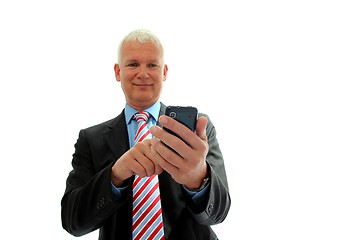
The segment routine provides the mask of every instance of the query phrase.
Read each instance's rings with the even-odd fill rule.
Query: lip
[[[142,87],[148,87],[153,85],[151,84],[143,84],[145,83],[138,84],[134,83],[135,86]]]

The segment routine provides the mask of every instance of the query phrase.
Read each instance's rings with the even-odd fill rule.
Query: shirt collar
[[[143,111],[145,111],[149,113],[153,118],[153,119],[157,121],[158,117],[159,117],[160,107],[161,106],[160,101],[157,101],[157,102],[148,108]],[[130,106],[131,105],[126,104],[125,107],[125,115],[126,123],[129,124],[132,119],[134,114],[138,112],[137,110]]]

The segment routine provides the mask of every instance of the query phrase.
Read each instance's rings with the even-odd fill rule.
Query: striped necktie
[[[132,223],[132,239],[137,240],[145,239],[148,240],[156,240],[165,239],[164,235],[160,197],[159,184],[157,175],[141,178],[136,175],[133,184],[133,200]],[[133,116],[138,123],[138,128],[134,140],[135,144],[151,137],[151,134],[146,123],[149,117],[149,113],[145,112],[139,112]]]

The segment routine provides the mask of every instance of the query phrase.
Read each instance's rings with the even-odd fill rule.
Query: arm
[[[208,118],[203,116],[198,119],[195,133],[191,131],[181,124],[170,118],[163,116],[159,120],[162,125],[167,128],[176,133],[180,138],[170,134],[159,127],[152,127],[151,130],[154,136],[152,145],[155,159],[164,170],[168,172],[175,181],[189,189],[195,189],[199,188],[204,178],[209,176],[210,182],[206,194],[202,195],[201,204],[194,204],[191,197],[187,197],[187,205],[194,218],[200,223],[206,225],[210,225],[222,222],[226,217],[230,207],[230,200],[223,158],[216,136],[215,128]]]
[[[207,116],[208,121],[206,131],[207,136],[208,140],[209,150],[206,156],[206,163],[208,164],[209,188],[208,197],[205,202],[202,208],[195,207],[193,204],[189,203],[189,208],[192,213],[194,218],[201,224],[210,225],[221,223],[226,217],[230,208],[231,202],[228,186],[226,173],[223,158],[218,141],[216,137],[216,130],[214,126]]]
[[[104,220],[108,218],[113,213],[124,205],[126,198],[129,193],[124,192],[118,201],[114,201],[111,188],[111,168],[115,159],[114,155],[108,151],[108,147],[101,144],[95,144],[95,139],[101,136],[95,136],[88,131],[83,130],[79,132],[79,137],[75,146],[75,151],[72,162],[73,169],[68,176],[66,183],[66,190],[61,202],[62,210],[61,209],[63,229],[76,236],[80,236],[90,232],[100,227]]]

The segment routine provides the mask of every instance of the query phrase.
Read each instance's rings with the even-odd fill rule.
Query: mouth
[[[153,85],[151,84],[139,83],[141,84],[134,84],[135,86],[140,87],[149,87]]]

